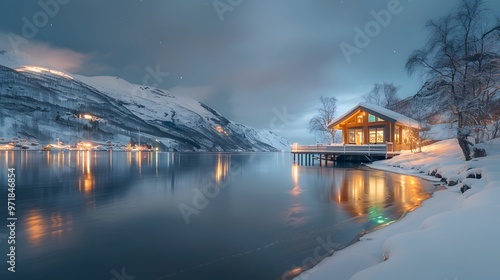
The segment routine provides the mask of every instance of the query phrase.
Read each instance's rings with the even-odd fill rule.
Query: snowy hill
[[[186,151],[271,151],[288,150],[290,145],[288,141],[270,131],[261,131],[229,120],[207,105],[192,99],[175,96],[167,91],[146,86],[135,85],[116,77],[84,77],[61,71],[47,65],[38,64],[29,58],[16,56],[4,52],[0,57],[0,138],[20,137],[35,140],[41,143],[52,143],[57,138],[71,145],[81,140],[108,141],[127,144],[130,140],[143,142],[157,147]]]

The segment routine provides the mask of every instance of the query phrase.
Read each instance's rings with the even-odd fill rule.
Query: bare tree
[[[500,118],[499,118],[491,124],[490,138],[493,139],[500,137]]]
[[[328,124],[334,119],[336,111],[337,103],[337,99],[334,97],[326,97],[320,96],[321,106],[317,108],[318,114],[310,120],[309,124],[309,128],[310,132],[319,133],[326,139],[331,143],[335,142],[335,135],[336,131],[328,128]]]
[[[391,83],[386,83],[380,84],[376,83],[370,92],[363,96],[364,100],[370,103],[389,109],[393,109],[400,100],[397,95],[398,87]]]
[[[469,143],[467,139],[473,127],[481,125],[483,120],[487,118],[488,104],[498,90],[498,79],[494,77],[499,73],[498,36],[489,36],[495,34],[497,28],[488,28],[488,19],[483,0],[461,0],[460,4],[457,9],[451,11],[448,15],[437,20],[431,20],[426,24],[430,34],[425,47],[414,51],[407,61],[406,70],[411,74],[418,70],[422,71],[427,74],[428,83],[433,84],[433,91],[435,95],[443,94],[447,96],[447,106],[455,116],[458,125],[457,138],[466,160],[471,160]]]

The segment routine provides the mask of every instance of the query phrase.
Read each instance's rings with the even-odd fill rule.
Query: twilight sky
[[[18,34],[17,49],[70,72],[89,76],[100,75],[118,76],[134,83],[151,85],[170,90],[176,94],[197,99],[211,106],[233,121],[247,124],[260,129],[270,129],[294,142],[313,143],[318,139],[307,128],[308,121],[314,115],[320,96],[334,96],[339,99],[338,116],[362,100],[362,95],[369,91],[374,83],[393,82],[400,87],[399,96],[405,97],[415,93],[423,81],[416,76],[410,77],[404,71],[405,60],[413,49],[422,47],[427,34],[424,27],[426,21],[446,14],[459,1],[413,0],[271,0],[105,0],[35,0],[25,1],[7,0],[2,2],[0,13],[0,48],[11,48],[12,33]],[[497,15],[500,10],[500,1],[489,0],[486,5]],[[364,33],[355,41],[357,30]],[[369,41],[361,39],[366,35]]]

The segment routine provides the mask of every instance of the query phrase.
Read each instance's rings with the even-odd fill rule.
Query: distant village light
[[[216,131],[220,133],[224,133],[225,132],[223,128],[219,125],[215,126]]]

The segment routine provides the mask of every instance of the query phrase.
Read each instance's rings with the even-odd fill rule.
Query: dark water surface
[[[280,279],[288,271],[300,271],[296,267],[308,266],[353,240],[361,233],[399,218],[402,214],[415,208],[434,190],[433,186],[414,177],[358,168],[295,166],[290,153],[180,153],[98,152],[64,152],[0,151],[0,279],[143,280],[158,279]],[[7,255],[9,251],[7,221],[7,168],[16,168],[16,273],[8,272]]]

